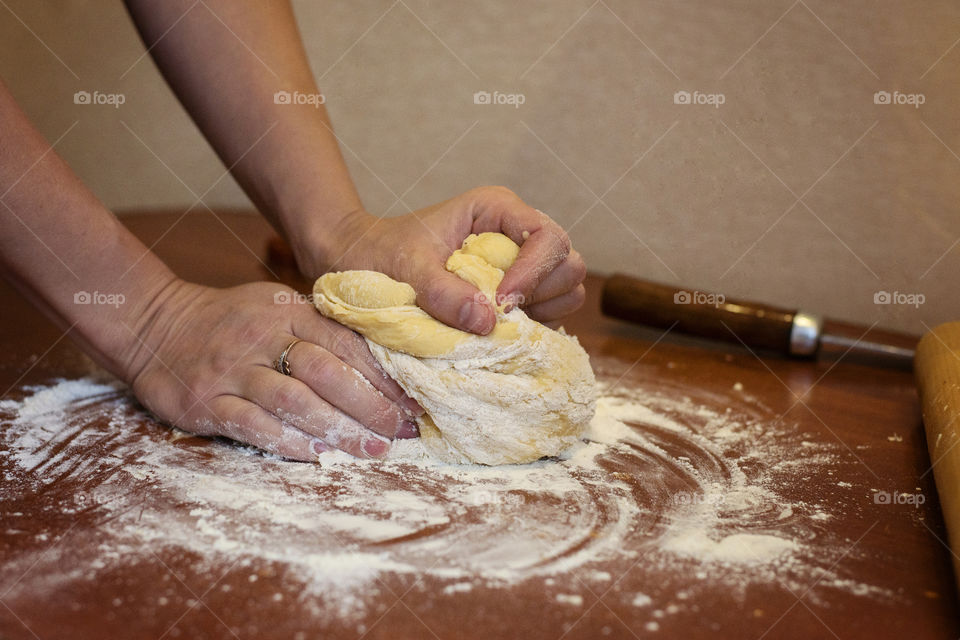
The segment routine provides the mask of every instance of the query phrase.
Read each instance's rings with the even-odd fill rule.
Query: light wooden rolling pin
[[[938,326],[924,336],[918,345],[914,367],[919,393],[929,452],[940,502],[947,529],[953,560],[955,578],[960,586],[960,561],[956,555],[960,550],[960,446],[956,446],[960,440],[960,322],[953,322]]]

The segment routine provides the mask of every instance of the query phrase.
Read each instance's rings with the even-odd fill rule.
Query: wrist
[[[363,205],[338,150],[329,126],[321,127],[314,122],[300,123],[294,128],[289,122],[281,122],[273,138],[284,141],[282,146],[263,155],[258,164],[260,170],[254,175],[240,181],[260,211],[286,238],[293,251],[299,268],[304,275],[311,277],[319,276],[333,261],[327,257],[337,252],[338,245],[330,239],[339,229],[352,227],[357,219],[364,217]],[[305,163],[302,158],[313,158]]]
[[[122,292],[112,291],[106,294],[98,289],[72,292],[73,302],[60,313],[54,307],[53,316],[60,316],[62,323],[69,324],[71,338],[97,363],[130,385],[136,374],[148,360],[152,350],[156,350],[156,341],[147,339],[163,315],[163,310],[170,306],[166,303],[183,282],[167,271],[150,283],[140,282]]]
[[[126,338],[119,355],[119,376],[131,386],[160,348],[164,340],[169,338],[178,324],[181,311],[189,307],[191,302],[203,288],[172,275],[169,279],[157,282],[145,296],[144,302],[137,311],[135,316],[128,319]]]
[[[351,211],[335,215],[317,216],[312,219],[313,222],[305,232],[289,238],[290,244],[296,258],[299,269],[307,277],[313,279],[331,270],[349,270],[351,262],[350,257],[358,242],[366,237],[370,229],[378,219],[361,207]]]

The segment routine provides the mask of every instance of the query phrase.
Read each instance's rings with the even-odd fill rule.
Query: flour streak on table
[[[648,590],[617,593],[624,606],[650,609],[651,623],[696,604],[699,591],[722,584],[741,596],[755,584],[802,592],[815,582],[810,601],[829,599],[831,589],[890,601],[894,594],[843,575],[836,565],[845,547],[824,528],[838,502],[787,499],[806,478],[838,472],[855,461],[835,445],[807,440],[740,388],[723,397],[655,380],[622,380],[622,362],[595,362],[600,383],[598,412],[584,443],[563,457],[519,466],[492,467],[361,461],[342,454],[323,454],[319,465],[287,462],[226,441],[201,439],[159,425],[141,410],[124,387],[108,379],[61,380],[22,390],[18,399],[0,402],[7,473],[1,496],[7,510],[28,495],[31,507],[65,515],[81,533],[50,551],[43,513],[14,512],[5,535],[34,536],[37,549],[9,559],[1,571],[8,578],[32,568],[7,597],[34,598],[92,580],[115,565],[149,563],[159,552],[196,556],[196,562],[248,572],[252,581],[266,564],[285,577],[275,598],[298,601],[317,616],[352,621],[362,633],[370,604],[387,587],[388,576],[432,576],[445,584],[427,597],[453,597],[476,588],[507,589],[527,580],[546,581],[560,603],[579,606],[587,595],[614,587],[625,571],[650,575]]]

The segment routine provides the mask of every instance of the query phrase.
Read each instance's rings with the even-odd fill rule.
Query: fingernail
[[[419,437],[419,430],[417,425],[411,421],[402,422],[395,435],[395,439],[409,439]]]
[[[364,454],[372,458],[381,458],[385,456],[389,448],[389,443],[378,438],[370,438],[363,442],[362,449]]]
[[[502,297],[505,303],[504,313],[508,313],[524,302],[524,297],[522,293],[518,292],[512,292]]]
[[[466,301],[462,306],[459,313],[459,325],[464,328],[472,332],[484,334],[491,330],[490,323],[490,312],[487,306],[470,301]]]
[[[318,455],[327,452],[332,449],[326,443],[318,439],[312,441],[311,447],[313,452]]]

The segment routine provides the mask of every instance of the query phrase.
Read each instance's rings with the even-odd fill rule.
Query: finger
[[[410,280],[417,293],[417,304],[433,317],[450,326],[476,334],[487,335],[493,328],[496,321],[495,313],[490,303],[477,288],[444,269],[442,264],[435,262],[433,256],[425,256],[411,275]]]
[[[531,235],[553,221],[546,214],[528,205],[512,191],[504,187],[478,187],[464,195],[470,200],[473,222],[470,228],[473,233],[492,232],[504,233],[520,246]]]
[[[571,248],[569,239],[566,234],[559,226],[549,220],[541,228],[531,233],[521,246],[520,251],[514,263],[506,273],[498,289],[498,295],[506,297],[513,296],[519,299],[529,299],[532,293],[548,274],[565,261],[569,254]]]
[[[317,345],[303,341],[296,343],[288,353],[287,360],[291,376],[303,382],[318,396],[372,430],[391,439],[398,435],[416,433],[416,426],[402,407],[385,396],[370,383],[364,376],[333,354]]]
[[[222,435],[237,441],[253,445],[261,449],[293,460],[308,461],[316,460],[318,454],[333,449],[322,440],[281,421],[257,405],[236,396],[222,396],[217,399],[212,408],[217,414],[219,424],[213,427],[218,435]]]
[[[572,249],[566,259],[543,279],[538,287],[532,292],[531,297],[524,302],[527,307],[537,304],[568,293],[582,283],[586,275],[586,266],[579,253]]]
[[[585,287],[581,284],[573,290],[566,294],[532,306],[526,309],[527,316],[542,322],[547,322],[559,319],[568,315],[580,307],[583,303],[585,299]]]
[[[329,445],[358,457],[371,458],[383,458],[389,449],[389,442],[381,438],[351,417],[343,413],[318,396],[304,383],[290,376],[286,376],[266,367],[255,367],[244,383],[244,395],[257,405],[287,423],[307,433],[320,438]]]
[[[404,391],[383,369],[372,354],[365,340],[357,333],[333,321],[318,317],[293,325],[296,336],[310,343],[321,345],[357,371],[378,390],[388,398],[400,404],[414,417],[422,415],[424,410],[414,399],[409,397]]]
[[[502,187],[482,187],[468,192],[468,197],[472,198],[473,222],[472,230],[475,234],[490,231],[504,233],[521,247],[517,259],[505,275],[498,289],[498,299],[512,295],[521,299],[528,299],[536,287],[554,268],[565,260],[570,251],[570,241],[565,231],[546,214],[528,205],[510,190]]]

